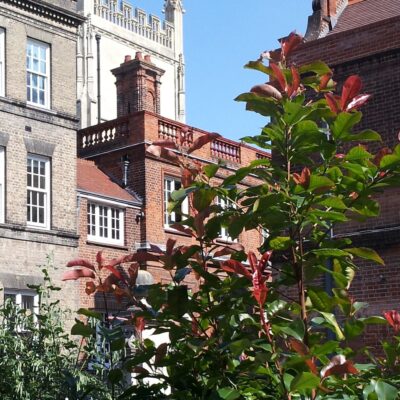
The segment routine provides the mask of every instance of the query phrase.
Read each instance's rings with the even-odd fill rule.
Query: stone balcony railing
[[[181,137],[186,138],[183,142],[183,147],[189,147],[199,136],[207,134],[206,132],[146,111],[142,111],[93,126],[78,131],[78,154],[82,157],[88,157],[97,155],[105,151],[115,150],[132,145],[148,144],[158,140],[171,140],[181,145]],[[201,159],[213,161],[222,160],[233,166],[238,166],[260,158],[269,158],[269,154],[253,147],[221,137],[220,137],[193,153],[193,156]]]
[[[146,13],[142,10],[137,8],[135,10],[128,2],[117,0],[94,0],[94,15],[98,16],[112,23],[168,48],[173,48],[173,34],[174,28],[172,24],[167,21],[162,22],[157,16],[151,15],[148,17]]]

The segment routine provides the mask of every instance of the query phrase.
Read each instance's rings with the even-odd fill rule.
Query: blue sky
[[[244,136],[258,134],[266,119],[244,110],[244,104],[232,101],[237,95],[248,90],[254,85],[265,81],[265,76],[257,71],[242,69],[247,61],[257,59],[261,52],[278,46],[277,39],[295,30],[304,34],[308,17],[311,13],[312,0],[185,0],[184,5],[186,11],[184,20],[186,75],[186,89],[187,123],[198,128],[219,133],[234,140]],[[131,0],[132,4],[154,14],[161,16],[162,0]]]

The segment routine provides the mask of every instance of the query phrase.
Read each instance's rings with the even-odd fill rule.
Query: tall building
[[[117,106],[115,94],[114,78],[110,71],[127,55],[132,54],[138,51],[151,55],[155,65],[165,71],[160,82],[163,88],[160,100],[160,115],[181,122],[185,122],[185,71],[183,41],[183,6],[181,0],[164,0],[165,21],[154,15],[147,15],[145,11],[133,7],[132,2],[117,0],[78,0],[79,13],[87,19],[79,29],[79,38],[77,52],[77,65],[78,69],[77,80],[78,105],[81,121],[81,128],[117,118]]]
[[[372,98],[362,109],[364,117],[362,123],[356,128],[361,130],[368,128],[378,131],[383,139],[383,143],[369,145],[371,152],[387,145],[392,148],[399,143],[400,115],[398,111],[400,99],[400,2],[391,0],[313,0],[313,13],[310,17],[305,38],[306,42],[295,55],[295,62],[304,63],[320,59],[328,63],[334,69],[334,79],[341,83],[350,75],[357,74],[361,77],[364,84],[363,92],[373,94]],[[382,314],[383,310],[399,308],[400,300],[400,275],[398,270],[400,263],[400,209],[398,205],[400,189],[391,189],[379,196],[381,207],[381,215],[377,218],[371,218],[364,222],[350,224],[335,230],[336,237],[349,236],[356,245],[363,245],[375,248],[385,260],[385,267],[366,262],[362,263],[352,287],[352,292],[356,300],[368,302],[370,306],[366,311],[371,314]],[[381,328],[369,329],[368,342],[375,343],[381,339]]]
[[[77,13],[76,1],[72,0],[43,1],[39,0],[4,1],[0,3],[0,227],[0,285],[4,290],[1,294],[28,308],[34,307],[38,298],[27,288],[27,284],[39,284],[42,280],[42,273],[36,266],[46,264],[46,255],[52,255],[54,265],[60,267],[77,254],[78,241],[76,215],[76,132],[78,125],[76,110],[76,60],[77,32],[82,19]],[[79,286],[73,286],[69,296],[63,296],[67,307],[76,308],[78,298],[73,291]],[[60,286],[61,270],[51,270],[51,274],[56,284]]]

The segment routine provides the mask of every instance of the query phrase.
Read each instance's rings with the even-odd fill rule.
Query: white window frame
[[[221,230],[220,230],[218,239],[222,241],[234,243],[238,242],[238,238],[234,239],[233,238],[229,236],[227,228],[221,226]],[[227,198],[223,198],[219,196],[217,196],[216,201],[217,205],[218,205],[224,210],[229,208],[230,207],[236,208],[235,204],[229,199]]]
[[[87,211],[86,209],[87,220],[86,224],[87,228],[87,240],[93,242],[114,245],[123,246],[125,242],[125,208],[118,207],[105,202],[100,202],[89,200],[87,202]],[[106,209],[106,225],[100,225],[101,219],[101,210]],[[114,212],[118,214],[118,229],[112,225],[113,219],[112,213]],[[112,231],[119,231],[119,239],[112,238]],[[94,214],[89,213],[90,209],[94,209]],[[94,228],[94,233],[91,233],[92,227]],[[104,229],[106,230],[107,234],[104,234]],[[92,215],[94,219],[89,218]],[[103,227],[103,233],[101,230]]]
[[[171,229],[171,225],[181,221],[179,214],[174,211],[168,213],[168,207],[170,200],[171,193],[182,188],[182,185],[180,179],[172,176],[164,176],[163,185],[163,214],[164,228]],[[189,202],[187,196],[183,201],[181,207],[181,211],[182,215],[189,215]],[[170,183],[170,187],[168,187],[168,183]]]
[[[0,96],[5,96],[5,30],[2,28],[0,28]]]
[[[28,154],[27,161],[27,225],[32,227],[44,229],[50,229],[50,214],[51,216],[50,207],[50,189],[51,181],[50,158],[42,156],[32,154]],[[31,159],[32,162],[45,163],[45,172],[44,176],[45,182],[44,188],[37,187],[33,186],[33,171],[31,171],[31,185],[28,184],[28,167]],[[33,197],[31,195],[36,193],[45,195],[44,196],[43,206],[41,207],[37,207],[37,213],[39,210],[39,208],[44,208],[44,218],[43,222],[33,221],[32,219],[33,215],[32,211],[35,205],[33,205],[32,200]],[[40,181],[40,175],[38,175],[38,184]],[[29,207],[30,209],[30,213],[28,213]],[[40,173],[40,167],[39,170]]]
[[[28,37],[26,51],[26,73],[27,103],[34,106],[49,109],[50,107],[50,45],[46,43]],[[32,67],[34,59],[33,55],[28,55],[28,49],[33,47],[31,46],[37,46],[39,49],[39,54],[44,50],[45,57],[44,59],[40,57],[36,60],[40,69],[41,62],[45,62],[45,72],[41,71]],[[44,84],[43,92],[44,90],[44,103],[40,103],[39,88],[39,81],[42,77]],[[33,95],[34,91],[37,91],[37,101],[33,101]],[[37,81],[38,81],[36,86],[31,86],[35,76]],[[30,84],[27,83],[29,79]]]
[[[33,300],[33,305],[30,310],[33,314],[34,318],[34,322],[37,323],[37,315],[39,312],[39,296],[37,293],[30,290],[16,289],[11,289],[5,288],[4,291],[4,303],[7,295],[15,296],[15,304],[18,308],[22,310],[23,297],[31,297]],[[17,332],[23,332],[27,330],[24,327],[19,325],[16,329]]]
[[[1,146],[0,147],[0,223],[4,223],[5,221],[5,148]]]

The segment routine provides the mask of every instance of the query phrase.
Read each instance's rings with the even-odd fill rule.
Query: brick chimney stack
[[[117,117],[124,116],[136,112],[146,110],[160,115],[160,93],[161,77],[165,71],[157,67],[152,63],[150,55],[143,56],[141,52],[137,52],[133,61],[130,55],[125,56],[124,62],[119,67],[112,70],[116,78],[117,100]]]

